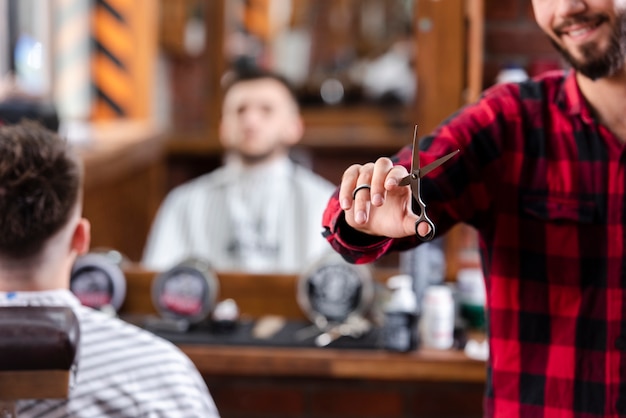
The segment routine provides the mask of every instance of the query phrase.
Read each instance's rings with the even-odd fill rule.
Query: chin
[[[551,41],[555,47],[574,70],[593,80],[614,75],[624,66],[624,55],[620,49],[619,44],[613,44],[605,48],[599,48],[594,44],[583,45],[577,49],[575,55],[553,40]]]
[[[240,152],[239,155],[242,161],[243,161],[247,164],[256,164],[268,161],[274,156],[274,152],[256,153],[248,153]]]

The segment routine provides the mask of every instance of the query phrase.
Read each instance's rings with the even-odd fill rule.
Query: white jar
[[[438,349],[450,349],[453,345],[454,340],[453,336],[454,328],[454,303],[451,290],[448,286],[442,285],[430,286],[426,289],[423,301],[423,308],[420,323],[421,337],[423,346]]]

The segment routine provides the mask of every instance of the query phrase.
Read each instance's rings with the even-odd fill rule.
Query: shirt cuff
[[[353,228],[346,222],[344,212],[337,219],[335,226],[335,235],[338,241],[344,246],[352,250],[356,250],[367,253],[385,248],[387,247],[391,239],[387,237],[377,236],[372,235],[361,232]]]

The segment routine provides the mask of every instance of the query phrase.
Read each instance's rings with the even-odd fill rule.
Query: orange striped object
[[[135,36],[129,22],[132,17],[134,0],[95,0],[92,16],[92,33],[93,43],[91,63],[92,71],[92,79],[95,95],[95,100],[92,115],[92,120],[103,120],[131,116],[134,97],[134,87],[132,67],[133,63],[132,56],[135,49]]]

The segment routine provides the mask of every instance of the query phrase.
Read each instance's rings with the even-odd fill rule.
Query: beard
[[[598,53],[595,45],[591,44],[586,44],[581,47],[583,58],[579,60],[573,56],[567,50],[550,38],[550,40],[557,50],[573,69],[589,78],[593,80],[614,75],[625,65],[626,57],[626,10],[620,10],[617,16],[616,23],[611,34],[610,43],[608,49],[602,54]]]
[[[238,154],[243,162],[248,165],[255,165],[270,159],[270,157],[274,155],[274,150],[269,150],[258,154],[244,153],[239,150]]]
[[[236,155],[244,164],[249,165],[255,165],[269,160],[276,155],[286,152],[286,147],[281,144],[277,144],[274,146],[266,149],[255,153],[242,150],[235,147],[230,147],[227,151],[232,155]]]

